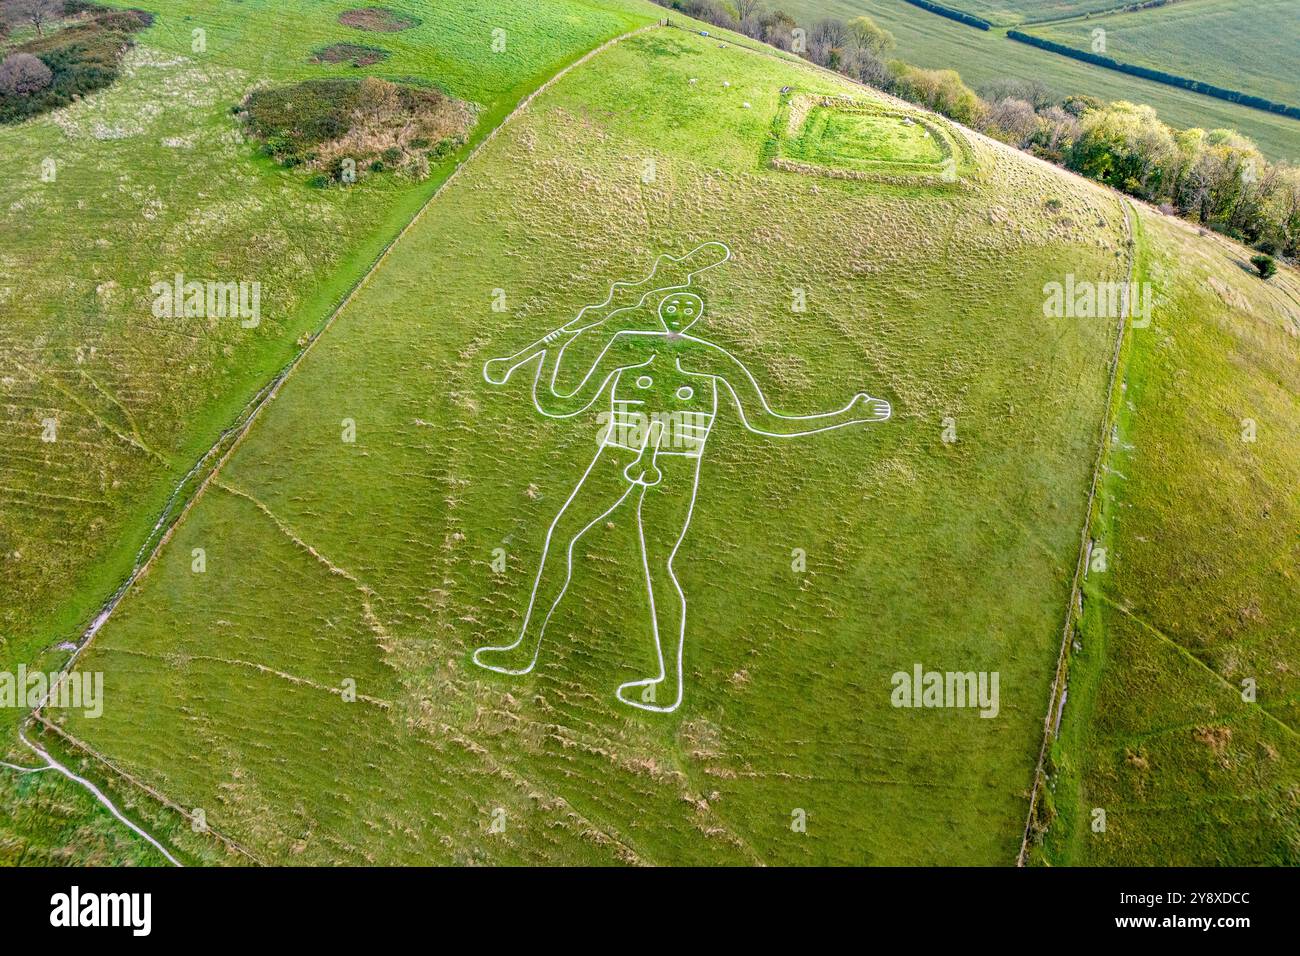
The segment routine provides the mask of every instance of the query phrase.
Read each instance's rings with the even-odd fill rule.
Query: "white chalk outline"
[[[752,433],[770,437],[803,437],[854,425],[888,420],[892,414],[890,403],[859,392],[841,409],[804,415],[785,415],[771,408],[755,377],[740,359],[724,348],[685,332],[704,314],[703,300],[693,292],[685,292],[700,303],[695,317],[680,330],[672,330],[663,315],[667,297],[659,303],[660,331],[620,330],[611,336],[578,385],[565,394],[555,388],[565,349],[577,337],[622,312],[638,309],[651,295],[689,288],[695,276],[732,259],[731,249],[723,242],[704,242],[680,258],[661,254],[648,276],[637,282],[614,282],[604,302],[583,308],[574,319],[512,355],[485,362],[482,375],[489,384],[504,385],[518,367],[537,361],[531,392],[534,407],[547,418],[571,418],[589,409],[610,386],[611,421],[617,413],[615,398],[619,376],[628,369],[649,368],[659,356],[656,351],[646,361],[617,366],[608,372],[587,401],[572,412],[551,412],[538,401],[538,388],[547,364],[546,353],[564,335],[569,335],[555,357],[547,391],[562,402],[582,393],[619,336],[645,335],[685,339],[723,357],[746,378],[765,415],[774,419],[811,422],[844,416],[858,404],[871,411],[869,417],[851,419],[795,432],[769,432],[751,423],[735,386],[725,375],[696,372],[681,367],[680,355],[674,361],[678,373],[711,381],[713,410],[707,414],[707,423],[691,426],[702,433],[690,436],[694,446],[688,451],[664,451],[660,442],[665,425],[656,419],[647,429],[637,459],[623,469],[628,485],[616,501],[574,534],[567,543],[564,581],[536,634],[532,657],[524,668],[510,668],[482,662],[480,653],[513,651],[521,645],[532,620],[555,529],[609,446],[635,450],[612,442],[608,434],[548,528],[528,604],[518,636],[511,644],[478,647],[471,656],[476,665],[501,674],[521,676],[534,670],[550,619],[566,594],[572,578],[574,548],[584,534],[615,511],[639,487],[636,503],[637,534],[650,609],[652,633],[659,667],[658,676],[621,683],[614,693],[621,702],[647,711],[669,713],[680,707],[684,692],[683,661],[687,601],[673,564],[693,518],[705,445],[717,416],[719,380],[727,388],[744,427]],[[646,473],[661,474],[656,466],[660,454],[695,458],[689,505],[680,532],[665,565],[681,605],[674,657],[677,693],[672,704],[661,705],[625,696],[625,692],[662,683],[667,676],[642,513],[646,492],[662,480],[644,481]],[[681,262],[713,244],[723,252],[722,258],[688,274],[685,284],[648,288],[633,305],[618,309],[598,321],[576,328],[589,310],[609,304],[618,288],[633,288],[650,283],[664,261]],[[650,451],[651,467],[633,475],[632,471]],[[490,365],[511,363],[496,379],[488,372]]]
[[[123,814],[105,794],[89,780],[76,774],[55,759],[44,749],[27,738],[22,725],[18,729],[18,736],[22,743],[47,762],[45,766],[31,768],[0,762],[0,766],[25,774],[53,770],[86,788],[115,818],[149,843],[169,862],[175,866],[183,866],[158,840]],[[49,694],[40,702],[43,706]]]

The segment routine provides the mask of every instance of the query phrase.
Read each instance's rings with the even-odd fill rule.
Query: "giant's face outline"
[[[690,292],[675,292],[670,294],[661,301],[658,308],[658,316],[666,331],[671,334],[682,333],[691,327],[704,313],[704,303],[700,296]]]

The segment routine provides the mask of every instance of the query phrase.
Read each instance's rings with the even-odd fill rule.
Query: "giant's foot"
[[[473,652],[473,662],[479,666],[500,673],[510,675],[521,675],[529,673],[534,667],[536,660],[536,650],[533,646],[521,641],[514,645],[481,647]]]
[[[681,698],[680,689],[672,686],[675,682],[659,678],[649,678],[621,684],[616,691],[616,695],[620,701],[630,706],[649,711],[664,713],[674,711],[680,703]]]

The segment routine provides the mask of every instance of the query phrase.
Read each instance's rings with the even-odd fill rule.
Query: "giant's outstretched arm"
[[[752,373],[738,358],[720,346],[689,336],[699,346],[687,358],[685,367],[678,363],[682,371],[712,376],[722,381],[732,395],[743,423],[751,432],[776,437],[796,437],[864,423],[884,421],[892,415],[892,409],[887,401],[869,396],[864,392],[856,394],[844,407],[831,411],[801,415],[786,415],[772,409]]]
[[[654,356],[638,361],[629,358],[622,335],[612,336],[578,384],[571,391],[561,391],[557,386],[557,379],[567,346],[581,333],[555,332],[514,356],[489,361],[484,368],[484,376],[491,384],[504,384],[516,370],[531,363],[536,365],[532,388],[534,406],[547,417],[566,418],[580,414],[593,404],[613,377],[624,369],[640,367],[653,361]]]

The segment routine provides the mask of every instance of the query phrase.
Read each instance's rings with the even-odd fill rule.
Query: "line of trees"
[[[981,90],[985,107],[980,126],[989,135],[1160,207],[1164,211],[1219,231],[1270,254],[1300,258],[1300,168],[1266,160],[1252,141],[1232,130],[1174,129],[1161,121],[1152,107],[1121,101],[1107,104],[1090,97],[1073,95],[1058,105],[1039,83],[1005,80]]]
[[[15,25],[30,24],[35,27],[38,36],[43,36],[45,25],[63,15],[64,0],[6,0],[0,7],[0,36],[6,35]]]
[[[804,28],[782,11],[764,9],[757,0],[656,0],[660,5],[743,34],[947,116],[992,137],[1156,205],[1166,211],[1251,244],[1267,254],[1300,259],[1300,168],[1266,160],[1252,141],[1233,130],[1174,129],[1161,121],[1152,107],[1121,101],[1108,104],[1089,96],[1074,95],[1061,98],[1039,82],[1005,79],[973,91],[955,70],[922,69],[890,56],[895,37],[866,16],[846,21],[829,17]]]

